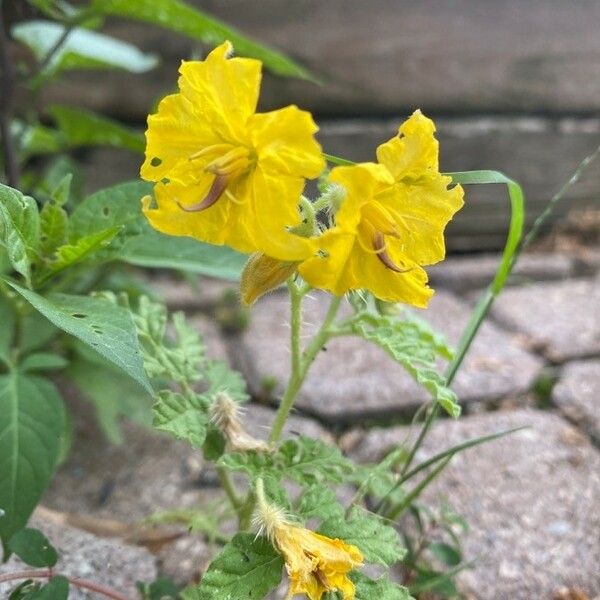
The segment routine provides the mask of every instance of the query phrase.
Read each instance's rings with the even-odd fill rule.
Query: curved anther
[[[225,191],[228,183],[228,178],[225,176],[217,175],[214,180],[206,196],[199,202],[191,206],[183,206],[178,200],[177,205],[183,210],[187,212],[199,212],[207,209],[216,203]]]
[[[406,269],[397,266],[392,260],[387,252],[384,234],[378,231],[376,231],[373,238],[373,247],[378,258],[382,262],[386,268],[398,273],[405,273],[411,270],[410,268]]]

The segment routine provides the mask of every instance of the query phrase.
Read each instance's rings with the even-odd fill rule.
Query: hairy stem
[[[291,293],[291,370],[287,387],[281,401],[269,438],[270,443],[275,444],[282,434],[283,428],[310,367],[315,359],[318,353],[329,338],[331,334],[330,328],[336,316],[343,296],[334,296],[321,326],[301,356],[299,351],[301,316],[301,305],[302,295],[297,287]]]
[[[127,596],[100,584],[74,576],[63,576],[68,580],[71,585],[80,589],[91,591],[113,600],[128,600]],[[60,574],[56,573],[50,569],[42,570],[27,570],[0,575],[0,583],[28,579],[49,579]]]

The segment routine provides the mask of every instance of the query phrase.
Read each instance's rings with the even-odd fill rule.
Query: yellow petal
[[[378,162],[386,166],[396,181],[406,178],[417,179],[428,174],[434,174],[438,172],[438,143],[434,136],[435,128],[433,121],[423,115],[419,109],[401,125],[397,136],[377,148],[377,156]]]
[[[308,178],[317,178],[325,168],[325,163],[320,146],[313,135],[319,130],[310,113],[299,109],[293,105],[282,109],[265,113],[256,114],[250,119],[249,126],[251,130],[252,142],[258,156],[258,160],[262,168],[266,171],[279,174],[300,176]]]
[[[148,117],[146,158],[141,170],[141,176],[147,180],[158,182],[165,176],[173,178],[172,169],[185,166],[178,174],[189,175],[195,166],[189,162],[189,157],[205,147],[224,143],[236,145],[248,143],[247,122],[255,110],[258,97],[261,75],[261,63],[257,60],[242,58],[227,58],[232,46],[227,42],[212,51],[204,61],[183,61],[180,68],[179,87],[180,93],[166,97],[159,105],[157,114]]]
[[[336,225],[350,231],[355,231],[361,219],[361,208],[377,194],[393,185],[394,181],[386,168],[374,163],[361,163],[356,165],[333,168],[328,181],[341,185],[346,191],[346,195],[335,217]]]

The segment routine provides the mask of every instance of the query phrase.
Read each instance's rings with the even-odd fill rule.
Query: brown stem
[[[88,580],[73,576],[65,576],[71,585],[81,589],[85,589],[99,594],[112,600],[131,600],[122,594],[102,585]],[[56,573],[51,569],[45,569],[43,570],[27,570],[0,575],[0,583],[23,579],[49,579],[60,574]]]
[[[12,187],[18,187],[19,183],[19,171],[17,159],[16,150],[10,129],[13,114],[14,92],[15,75],[13,63],[9,48],[9,43],[6,34],[4,18],[2,7],[3,2],[0,0],[0,65],[2,69],[2,73],[0,89],[0,133],[4,158],[6,175],[8,184]]]

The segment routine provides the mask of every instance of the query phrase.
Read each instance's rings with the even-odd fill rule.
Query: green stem
[[[282,434],[283,428],[310,367],[321,349],[331,335],[330,328],[336,316],[343,296],[334,296],[321,326],[319,330],[301,356],[299,348],[301,317],[301,302],[302,296],[297,288],[291,289],[291,346],[292,352],[290,377],[270,433],[269,443],[276,444]]]
[[[238,497],[235,487],[228,471],[221,467],[216,468],[217,475],[225,492],[232,507],[240,518],[240,513],[242,505],[241,501]]]

